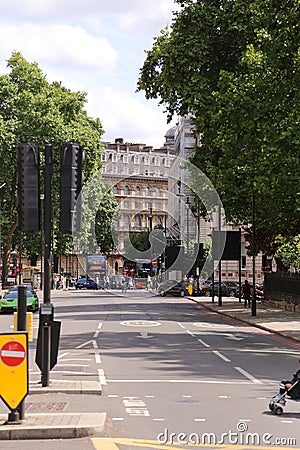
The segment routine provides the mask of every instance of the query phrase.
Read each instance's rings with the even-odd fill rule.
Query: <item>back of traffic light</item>
[[[80,230],[81,222],[80,205],[76,205],[76,202],[81,201],[79,196],[82,186],[84,153],[82,149],[78,144],[66,143],[62,145],[61,150],[60,189],[60,231],[66,233]]]
[[[17,173],[18,195],[18,226],[20,231],[36,231],[40,230],[40,151],[36,143],[26,143],[24,144],[20,144],[17,148]]]

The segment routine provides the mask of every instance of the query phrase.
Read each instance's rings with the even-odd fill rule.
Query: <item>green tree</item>
[[[85,151],[85,159],[84,170],[86,179],[101,166],[101,136],[103,132],[100,120],[89,117],[84,109],[86,101],[86,93],[80,92],[72,92],[58,82],[49,83],[37,63],[30,63],[18,52],[14,52],[8,61],[9,74],[0,76],[0,153],[1,157],[0,176],[0,183],[6,182],[6,186],[0,192],[3,207],[2,214],[2,237],[4,241],[3,253],[4,275],[6,275],[8,263],[17,225],[16,207],[17,203],[16,182],[16,147],[19,143],[28,142],[37,142],[43,150],[44,144],[52,144],[54,151],[53,196],[53,204],[55,213],[54,236],[55,248],[63,240],[70,248],[71,240],[69,235],[58,239],[57,226],[57,220],[59,212],[58,204],[59,180],[59,151],[61,143],[66,141],[75,142],[81,145]],[[24,253],[30,253],[30,248],[25,246],[28,239],[24,239]]]
[[[225,208],[227,219],[234,224],[248,225],[251,221],[251,199],[254,192],[256,204],[256,220],[257,232],[269,237],[268,248],[272,247],[276,235],[280,233],[285,236],[298,234],[300,227],[300,183],[299,156],[300,130],[299,126],[300,112],[299,70],[300,8],[298,0],[204,0],[196,2],[192,0],[176,1],[183,7],[175,16],[171,28],[163,30],[148,52],[140,74],[138,89],[144,90],[147,98],[157,98],[165,106],[170,118],[176,113],[182,115],[191,114],[196,133],[200,135],[200,143],[192,160],[210,179],[218,191]],[[262,239],[256,244],[256,250],[265,250]]]

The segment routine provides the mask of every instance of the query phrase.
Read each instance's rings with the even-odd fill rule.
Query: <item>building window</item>
[[[246,268],[246,256],[241,256],[241,268],[244,269]]]
[[[101,158],[102,161],[106,161],[106,154],[104,153],[102,153]]]
[[[151,196],[151,191],[149,187],[147,187],[146,190],[146,196]]]
[[[137,229],[141,228],[141,218],[138,214],[136,217],[135,215],[135,224],[136,228],[139,228]]]
[[[135,190],[135,194],[136,196],[140,196],[141,195],[141,191],[139,186],[136,186]]]
[[[130,227],[130,216],[126,215],[125,214],[124,221],[124,225],[126,229],[129,229]]]
[[[156,197],[161,197],[161,190],[158,188],[156,188],[155,193],[156,193]]]
[[[134,157],[134,164],[139,164],[139,157],[140,156],[136,155]]]
[[[136,201],[135,202],[135,209],[140,209],[138,210],[142,209],[142,202]]]
[[[157,156],[155,159],[155,163],[154,161],[155,166],[158,166],[156,167],[160,166],[160,160]]]
[[[124,209],[129,209],[129,201],[125,200],[123,203]]]
[[[129,188],[130,187],[126,186],[124,188],[124,195],[129,195]]]
[[[156,209],[157,210],[161,210],[161,202],[157,202],[155,205]]]
[[[167,157],[165,160],[165,167],[170,167],[170,161]]]
[[[104,167],[102,167],[102,173],[105,173],[106,172],[106,168]]]
[[[144,160],[144,164],[147,165],[151,164],[150,163],[150,160],[148,156],[145,156]]]
[[[117,154],[112,154],[112,162],[117,162]]]
[[[123,163],[128,163],[128,155],[124,155],[123,158]]]
[[[117,185],[114,185],[113,188],[113,194],[116,195],[118,194],[118,189]]]

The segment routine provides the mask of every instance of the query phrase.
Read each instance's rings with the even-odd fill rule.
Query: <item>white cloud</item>
[[[113,71],[115,67],[117,59],[117,53],[105,38],[97,38],[92,36],[80,26],[73,27],[69,25],[35,25],[27,23],[17,27],[16,26],[3,24],[1,26],[1,36],[5,36],[5,39],[0,39],[0,53],[10,54],[14,51],[20,51],[26,59],[40,63],[45,61],[49,64],[58,66],[73,67],[81,70],[92,69],[101,73],[107,74]]]
[[[178,4],[174,4],[174,0],[68,0],[29,0],[10,0],[1,5],[1,20],[13,20],[17,22],[21,20],[29,20],[35,22],[50,22],[63,19],[65,21],[77,19],[82,19],[86,17],[94,18],[96,16],[103,17],[107,15],[112,15],[119,18],[122,27],[134,26],[141,29],[148,28],[148,24],[164,23],[170,20],[170,11],[178,9]]]
[[[152,146],[156,148],[163,146],[165,140],[164,136],[167,130],[174,125],[166,123],[166,117],[163,116],[161,107],[154,107],[154,102],[143,103],[137,96],[135,97],[126,92],[115,89],[112,87],[107,87],[96,97],[88,98],[88,113],[94,117],[100,117],[103,127],[106,132],[103,139],[108,141],[112,141],[117,137],[122,137],[128,142],[137,142]]]

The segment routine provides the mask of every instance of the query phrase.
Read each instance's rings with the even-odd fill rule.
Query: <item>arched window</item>
[[[156,193],[156,197],[160,197],[161,195],[161,190],[158,188],[157,187],[155,191]]]
[[[124,188],[124,195],[129,195],[129,188],[130,187],[126,186]]]
[[[136,186],[135,190],[135,194],[136,196],[140,196],[141,194],[141,190],[139,186]]]
[[[118,194],[118,189],[117,185],[114,185],[113,188],[113,193],[114,195]]]
[[[151,191],[149,187],[147,187],[146,190],[146,196],[151,196]]]

